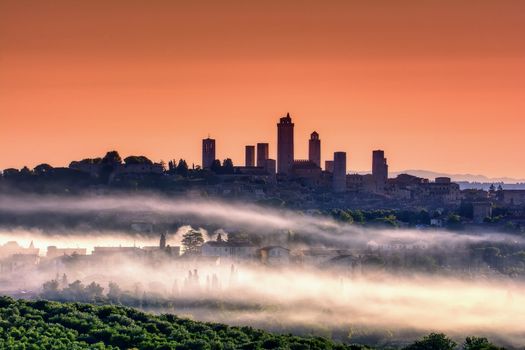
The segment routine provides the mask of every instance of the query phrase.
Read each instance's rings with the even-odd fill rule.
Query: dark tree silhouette
[[[143,164],[152,165],[153,163],[151,160],[144,156],[129,156],[124,159],[125,164]]]
[[[195,255],[201,253],[201,247],[204,242],[203,236],[201,232],[196,230],[191,229],[191,230],[184,234],[181,242],[184,248],[184,254],[191,255]]]
[[[222,173],[225,174],[233,174],[234,172],[234,166],[232,160],[229,158],[228,158],[223,161],[222,169]]]
[[[220,162],[217,158],[216,160],[214,160],[210,168],[211,171],[217,174],[223,173],[222,172],[222,167]]]
[[[181,175],[182,176],[187,176],[188,172],[188,166],[185,160],[181,159],[180,159],[176,169],[177,174]]]
[[[117,151],[110,151],[106,153],[106,154],[102,159],[101,163],[104,164],[109,164],[111,165],[120,164],[122,163],[122,159]]]

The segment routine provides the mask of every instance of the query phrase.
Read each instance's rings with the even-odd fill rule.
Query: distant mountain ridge
[[[437,177],[449,177],[455,182],[462,181],[484,183],[502,183],[500,182],[511,184],[521,183],[525,183],[525,179],[520,179],[508,177],[498,177],[492,178],[484,175],[464,174],[450,174],[426,170],[408,169],[400,171],[390,172],[390,177],[395,177],[400,174],[408,174],[424,178],[433,179]],[[371,172],[358,172],[361,174],[366,174]]]
[[[459,181],[478,182],[482,183],[491,182],[516,183],[524,183],[525,179],[519,179],[507,177],[500,177],[494,178],[488,177],[484,175],[462,174],[450,174],[431,171],[423,170],[418,170],[410,169],[396,172],[392,172],[393,177],[399,174],[404,173],[425,178],[432,179],[436,177],[443,177],[441,176],[449,177],[455,181]]]

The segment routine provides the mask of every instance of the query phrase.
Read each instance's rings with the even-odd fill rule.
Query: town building
[[[275,176],[276,172],[276,160],[274,159],[266,159],[265,164],[265,169],[268,174],[272,176]]]
[[[446,177],[437,177],[434,182],[430,182],[426,183],[418,189],[418,192],[421,197],[430,202],[436,202],[441,203],[448,206],[455,205],[459,205],[461,201],[461,192],[458,184],[452,182],[450,178]]]
[[[378,193],[382,193],[385,191],[385,187],[388,179],[388,169],[387,160],[384,156],[384,150],[374,150],[372,153],[372,175],[374,179],[376,186],[376,190]]]
[[[352,192],[357,193],[370,193],[375,192],[377,187],[376,182],[372,174],[363,174],[365,175],[357,174],[348,174],[346,177],[346,181],[347,189]]]
[[[325,163],[325,171],[329,173],[333,173],[333,160],[326,160]]]
[[[333,191],[338,193],[346,191],[346,152],[334,152],[333,181]]]
[[[257,143],[257,161],[256,163],[257,167],[265,167],[266,163],[266,160],[269,159],[269,144],[267,143]]]
[[[251,145],[246,145],[245,148],[245,166],[248,167],[254,167],[255,165],[255,146]]]
[[[203,169],[207,169],[211,168],[212,165],[216,158],[216,145],[215,140],[208,137],[208,138],[202,140],[202,165]]]
[[[249,242],[231,242],[223,240],[221,234],[218,234],[217,240],[213,241],[208,241],[203,244],[201,248],[201,252],[202,256],[211,257],[219,257],[232,259],[236,260],[245,259],[252,259],[256,257],[257,247],[253,244]]]
[[[482,201],[478,202],[474,202],[472,203],[472,207],[473,219],[474,223],[483,223],[486,218],[488,218],[492,217],[492,203],[488,201]]]
[[[525,205],[525,190],[500,190],[498,192],[502,202],[507,205],[514,206],[518,206]]]
[[[290,250],[286,248],[279,246],[268,246],[260,249],[259,251],[261,262],[266,265],[277,266],[284,265],[288,265],[290,262]]]
[[[89,173],[90,177],[94,178],[98,177],[102,166],[100,162],[102,160],[99,158],[97,159],[86,159],[79,161],[73,161],[69,164],[69,168],[75,170],[85,173]]]
[[[135,247],[121,247],[123,246],[115,247],[102,247],[98,246],[93,248],[92,256],[99,258],[111,257],[120,256],[129,256],[131,257],[136,256],[140,256],[143,252],[141,248]]]
[[[309,160],[315,164],[320,168],[321,164],[321,142],[319,138],[319,135],[315,130],[311,135],[309,142]]]
[[[305,179],[310,185],[314,185],[318,183],[321,177],[321,168],[315,163],[310,160],[294,160],[291,172],[292,177],[300,179]]]
[[[52,259],[64,256],[68,256],[77,255],[85,256],[86,254],[86,248],[58,248],[55,246],[47,246],[46,258]]]
[[[15,241],[7,241],[4,245],[0,246],[0,258],[10,257],[14,255],[39,255],[39,249],[34,247],[33,241],[27,248],[21,246]]]
[[[160,163],[153,163],[149,164],[147,163],[143,163],[137,164],[134,163],[130,164],[122,164],[115,168],[115,175],[128,175],[151,174],[163,174],[164,170],[164,166]]]
[[[286,117],[280,118],[280,121],[277,125],[277,143],[278,141],[277,148],[278,146],[277,155],[278,153],[277,162],[277,172],[280,174],[289,175],[291,171],[293,165],[294,155],[294,122],[293,124],[289,113],[287,113]]]

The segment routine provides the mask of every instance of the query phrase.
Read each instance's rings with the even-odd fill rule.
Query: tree
[[[451,223],[460,223],[461,221],[461,219],[459,215],[455,214],[450,214],[448,217],[448,222]]]
[[[488,341],[487,338],[481,337],[467,337],[464,344],[462,345],[463,350],[497,350],[504,349],[499,347],[498,347]]]
[[[193,229],[191,229],[186,233],[184,234],[181,242],[184,248],[184,254],[191,255],[196,255],[201,253],[201,247],[204,242],[203,236],[201,232]]]
[[[109,282],[108,289],[109,289],[107,295],[108,298],[111,302],[118,303],[120,302],[120,297],[122,293],[122,291],[118,284],[114,282]]]
[[[178,164],[176,168],[176,172],[180,175],[185,177],[188,173],[188,166],[185,160],[181,159],[180,159]]]
[[[234,168],[233,161],[229,158],[228,158],[223,161],[222,170],[222,172],[225,174],[233,174],[234,172]]]
[[[33,171],[37,175],[41,175],[49,172],[54,168],[48,164],[44,163],[36,166]]]
[[[63,288],[67,287],[68,283],[67,275],[64,273],[61,279],[61,282],[60,283],[62,288]]]
[[[174,173],[176,169],[175,161],[173,160],[169,160],[168,165],[168,169],[169,173]]]
[[[418,223],[426,225],[430,225],[430,221],[431,217],[428,211],[424,209],[422,209],[418,214]]]
[[[332,209],[331,214],[333,218],[339,221],[347,223],[353,223],[353,218],[351,214],[351,210],[347,211],[340,209]]]
[[[96,158],[86,158],[79,161],[78,162],[78,163],[83,164],[100,164],[102,162],[102,158],[98,158],[100,157]],[[73,161],[72,163],[74,163]],[[71,168],[71,165],[70,166]]]
[[[58,293],[59,284],[57,280],[50,280],[52,281],[48,281],[43,284],[43,290],[42,295],[45,299],[46,298],[52,299],[57,297]]]
[[[233,243],[244,242],[250,241],[249,236],[246,232],[238,231],[231,231],[233,232],[228,233],[228,241]]]
[[[80,280],[77,280],[72,283],[69,284],[68,287],[63,289],[63,293],[66,300],[75,301],[83,301],[85,296],[85,288],[83,284],[82,284]]]
[[[26,176],[32,175],[32,171],[26,166],[25,166],[21,169],[20,170],[20,174]]]
[[[288,334],[273,334],[248,327],[236,327],[214,323],[203,323],[171,315],[151,315],[131,308],[109,305],[101,306],[77,303],[68,304],[44,301],[16,300],[8,297],[0,297],[0,349],[159,349],[290,349],[294,350],[309,349],[366,350],[366,346],[338,344],[329,339],[318,337],[301,337]]]
[[[85,289],[85,293],[87,297],[88,300],[92,300],[101,299],[103,295],[103,287],[102,287],[98,284],[94,282],[93,282],[86,286]]]
[[[102,167],[99,174],[100,180],[104,183],[108,183],[110,179],[111,174],[117,169],[115,168],[123,162],[120,156],[117,151],[109,151],[104,157],[101,161]]]
[[[141,164],[152,165],[153,163],[151,160],[144,156],[129,156],[124,159],[125,164]]]
[[[222,167],[220,162],[217,158],[216,161],[215,159],[210,167],[210,170],[215,173],[218,174],[222,173]]]
[[[12,168],[6,168],[8,169],[4,169],[2,173],[4,178],[14,178],[18,176],[20,172],[18,169]]]
[[[365,217],[362,211],[358,209],[351,212],[351,213],[354,222],[359,223],[361,224],[365,222]]]
[[[101,163],[104,164],[110,164],[108,165],[120,164],[122,163],[122,159],[117,151],[110,151],[106,153],[106,155],[102,158]]]
[[[404,348],[406,350],[454,350],[457,344],[452,340],[442,333],[436,334],[438,333],[432,333],[424,337],[420,340],[415,341],[414,343]]]

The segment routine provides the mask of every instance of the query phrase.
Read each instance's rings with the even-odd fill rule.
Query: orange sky
[[[372,149],[385,149],[392,170],[412,168],[459,173],[465,172],[525,178],[525,1],[486,0],[340,1],[257,1],[132,1],[91,1],[0,0],[0,168],[30,166],[43,162],[66,166],[70,160],[103,155],[106,150],[117,149],[122,155],[143,154],[156,161],[182,157],[199,164],[201,139],[209,134],[217,140],[218,158],[231,157],[237,165],[243,163],[244,145],[270,141],[270,155],[275,158],[277,118],[289,111],[296,125],[296,158],[306,158],[308,134],[315,129],[321,134],[323,162],[335,151],[347,151],[350,170],[370,170]]]

